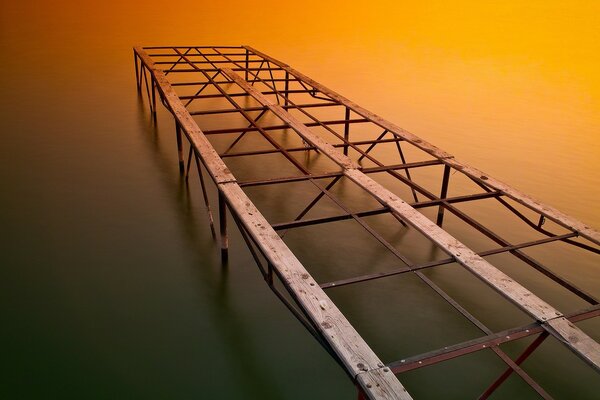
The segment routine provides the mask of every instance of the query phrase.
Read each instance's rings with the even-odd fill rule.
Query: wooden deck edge
[[[306,313],[315,328],[329,344],[342,362],[348,372],[360,386],[364,394],[371,399],[393,399],[410,400],[410,396],[394,374],[375,372],[367,378],[358,375],[383,368],[382,362],[316,282],[246,195],[181,102],[162,71],[156,67],[143,48],[135,47],[134,50],[151,73],[162,96],[177,122],[181,126],[226,200],[231,212],[234,212],[250,235],[254,239],[281,279],[286,288]]]
[[[518,190],[493,178],[486,174],[455,159],[453,155],[446,152],[406,130],[369,111],[334,91],[317,82],[286,64],[250,46],[245,45],[244,48],[266,59],[282,68],[292,75],[316,88],[363,117],[370,119],[379,126],[419,148],[438,159],[489,187],[500,191],[510,198],[531,209],[542,214],[547,218],[560,225],[576,232],[586,239],[600,246],[600,232],[586,224],[538,201]]]

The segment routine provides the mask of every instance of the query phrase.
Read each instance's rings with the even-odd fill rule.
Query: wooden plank
[[[450,154],[425,141],[413,134],[369,111],[332,90],[317,82],[286,64],[250,46],[242,46],[259,56],[264,58],[279,66],[292,75],[317,89],[341,104],[349,108],[357,114],[369,119],[374,123],[403,139],[465,174],[479,180],[482,175],[488,177],[483,183],[494,189],[500,190],[509,197],[523,205],[541,214],[560,225],[574,231],[594,243],[600,245],[600,232],[584,223],[536,200],[525,194],[513,188],[490,177],[486,174],[457,160]]]
[[[545,329],[554,336],[558,338],[577,355],[598,371],[600,371],[600,344],[599,344],[564,317],[560,317],[547,322],[544,326]]]
[[[310,144],[316,147],[323,153],[343,168],[360,168],[360,166],[348,157],[340,153],[330,144],[317,135],[311,132],[310,129],[295,117],[286,111],[279,105],[272,101],[252,86],[239,75],[229,68],[223,68],[222,72],[248,93],[262,105],[267,107],[284,122],[285,122],[305,140]]]
[[[154,78],[163,99],[169,107],[175,118],[188,138],[190,143],[202,159],[209,173],[217,183],[222,183],[235,181],[235,178],[201,130],[180,100],[164,73],[154,65],[152,60],[143,49],[136,47],[135,51],[146,66]]]
[[[360,171],[354,170],[345,170],[345,175],[358,185],[371,194],[383,204],[387,206],[403,220],[415,228],[438,245],[443,250],[454,258],[462,265],[514,303],[519,306],[539,321],[543,322],[561,315],[558,311],[506,275],[449,234],[407,203],[378,183]]]
[[[238,217],[274,268],[284,284],[298,303],[306,312],[315,326],[331,346],[352,376],[356,378],[359,374],[383,368],[383,364],[358,333],[320,287],[246,195],[237,183],[224,183],[219,186],[226,198],[231,211]],[[411,398],[394,374],[374,374],[370,379],[364,378],[363,390],[372,398],[409,399]],[[374,393],[368,394],[374,390],[379,391],[379,387],[386,387],[386,396],[382,397]],[[368,381],[373,385],[370,389],[367,385]],[[378,386],[371,382],[378,382]]]
[[[394,375],[389,368],[385,367],[379,369],[367,371],[362,373],[357,376],[357,383],[363,388],[367,388],[369,391],[365,393],[369,399],[409,399],[411,398],[405,388],[400,388],[389,385],[390,381],[389,377]]]

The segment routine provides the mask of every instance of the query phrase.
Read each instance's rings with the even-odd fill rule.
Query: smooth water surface
[[[301,2],[163,2],[82,4],[69,1],[7,1],[0,3],[0,243],[1,399],[51,398],[247,399],[353,398],[357,393],[343,372],[267,289],[239,235],[232,232],[230,268],[222,270],[195,183],[188,188],[178,177],[172,118],[162,109],[155,126],[135,90],[132,45],[249,44],[284,61],[362,105],[439,146],[459,158],[593,226],[600,227],[597,199],[600,195],[600,5],[595,2],[427,2],[427,6],[404,2]],[[411,275],[334,290],[329,292],[384,361],[392,361],[480,335]],[[285,239],[317,278],[332,279],[350,262],[386,268],[394,263],[367,247],[363,231],[334,224],[292,233]],[[492,354],[478,354],[398,376],[416,398],[474,398],[505,368]],[[600,390],[599,376],[551,339],[524,366],[556,398],[594,398]],[[427,274],[494,330],[527,323],[529,318],[456,266]],[[533,249],[529,253],[596,295],[600,295],[600,270],[596,259],[558,243],[554,257]],[[489,259],[518,275],[519,280],[562,310],[571,311],[584,306],[579,300],[498,255]],[[495,398],[535,398],[530,389],[513,376]],[[283,194],[259,198],[277,216]],[[600,340],[600,322],[591,320],[578,326]],[[415,257],[430,257],[430,248],[415,248]],[[447,228],[461,234],[463,227],[449,219]],[[527,342],[505,348],[515,355]],[[385,230],[386,220],[369,221]],[[332,249],[342,242],[344,246],[331,257]],[[485,247],[476,237],[469,245]],[[487,221],[502,227],[502,219]]]

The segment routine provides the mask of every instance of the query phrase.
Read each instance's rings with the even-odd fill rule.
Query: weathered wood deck
[[[285,64],[251,47],[215,47],[134,47],[137,87],[141,94],[145,86],[152,114],[156,114],[157,97],[175,118],[180,170],[184,174],[185,164],[181,131],[189,143],[188,172],[192,156],[204,166],[218,188],[222,256],[227,257],[226,208],[230,211],[269,286],[291,311],[343,367],[359,388],[359,395],[373,399],[412,399],[395,374],[491,347],[509,369],[481,395],[485,399],[514,371],[545,399],[551,396],[519,366],[547,336],[552,335],[593,368],[600,372],[600,345],[572,323],[600,315],[600,308],[596,298],[552,271],[521,250],[525,248],[560,241],[599,255],[600,235],[596,230],[458,161],[451,155],[350,101]],[[326,294],[328,288],[383,278],[412,272],[486,335],[478,339],[385,365]],[[278,231],[336,221],[353,218],[405,265],[395,270],[322,283],[317,282],[288,247]],[[534,319],[533,325],[495,334],[420,271],[453,262],[458,263]],[[312,183],[321,192],[293,222],[270,224],[245,193],[244,188],[300,181]],[[536,269],[589,304],[590,308],[566,315],[530,291],[483,257],[507,252]],[[361,218],[386,213],[394,216],[401,227],[412,227],[447,254],[449,258],[418,265],[391,245]],[[495,198],[500,206],[515,214],[524,225],[545,237],[530,242],[512,244],[456,207],[456,203],[478,201]],[[282,155],[303,175],[239,182],[223,160],[230,158],[273,153]],[[445,212],[450,212],[502,247],[482,253],[475,252],[442,228]],[[381,208],[355,212],[330,192],[339,179],[347,179],[380,204]],[[247,127],[202,131],[194,117],[202,115],[223,115],[234,114],[249,122]],[[410,170],[443,165],[440,196],[435,195],[411,178]],[[452,197],[447,196],[451,172],[460,172],[484,192]],[[326,173],[315,172],[292,155],[301,152],[322,154],[339,168]],[[500,349],[499,344],[535,334],[540,335],[519,359],[513,360]],[[386,173],[408,187],[415,202],[410,203],[368,175],[381,172]],[[307,219],[303,217],[323,197],[329,198],[344,211],[344,215]],[[273,149],[231,153],[232,148],[249,132],[258,133]],[[395,144],[402,164],[386,164],[370,153],[377,144]],[[351,141],[351,126],[366,124],[384,131],[375,139]],[[220,98],[230,105],[226,108],[189,111],[188,107],[195,101]],[[271,132],[294,131],[304,145],[286,148]],[[219,154],[209,139],[210,135],[238,135],[226,151]],[[327,120],[308,110],[336,107],[344,111],[344,120]],[[407,163],[401,144],[421,152],[426,159]],[[510,199],[539,216],[535,222],[512,205]],[[436,222],[417,210],[427,207],[438,207]],[[266,113],[282,123],[268,126],[257,123]],[[193,95],[178,94],[175,88],[198,88]],[[255,100],[257,106],[241,106],[238,97]],[[292,302],[275,287],[274,278],[281,282]],[[555,223],[555,232],[542,228],[546,219]],[[168,79],[168,74],[187,76],[184,81]],[[324,178],[334,179],[325,188],[317,181]],[[211,94],[201,94],[209,87],[217,91]],[[311,103],[298,102],[308,97],[312,99]],[[363,166],[365,159],[375,166]],[[334,126],[343,127],[342,133],[335,130]],[[249,113],[260,111],[258,118]]]

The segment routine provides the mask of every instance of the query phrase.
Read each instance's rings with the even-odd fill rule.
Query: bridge
[[[398,378],[399,374],[481,351],[492,351],[507,368],[479,397],[487,398],[515,373],[543,398],[553,397],[520,366],[550,335],[600,373],[600,345],[574,323],[600,316],[598,299],[525,252],[526,248],[541,248],[559,242],[597,256],[600,252],[600,234],[596,230],[462,162],[432,144],[369,111],[277,59],[249,46],[169,46],[134,48],[136,83],[140,96],[145,96],[154,119],[159,101],[174,117],[180,174],[188,179],[194,165],[200,181],[208,223],[220,246],[223,262],[228,261],[228,218],[234,222],[270,289],[345,371],[357,387],[360,399],[413,399]],[[378,280],[411,273],[481,332],[480,337],[391,362],[384,363],[326,292],[335,288]],[[341,221],[355,221],[373,240],[375,246],[397,260],[397,267],[375,272],[366,265],[359,274],[318,282],[310,265],[304,265],[285,242],[285,234],[295,229],[331,224]],[[426,270],[458,264],[530,317],[530,324],[494,332],[426,275]],[[582,300],[587,306],[575,312],[563,313],[489,260],[501,254],[514,257]],[[256,206],[248,191],[269,193],[273,187],[283,187],[288,199],[305,199],[310,192],[315,195],[287,221],[272,221],[268,208]],[[518,221],[513,229],[532,232],[536,239],[514,242],[463,209],[462,205],[483,203],[499,215],[510,214]],[[409,232],[444,255],[425,261],[394,243],[368,221],[377,216],[384,218],[395,231]],[[470,238],[457,237],[444,229],[444,221],[450,217],[461,222],[495,246],[481,251],[466,244]],[[512,359],[499,345],[529,337],[536,337],[518,357]],[[204,174],[208,175],[218,190],[218,220],[214,219]],[[276,157],[277,167],[262,168],[260,177],[241,178],[263,163],[264,157]],[[324,202],[337,211],[309,217]],[[372,205],[360,210],[357,205]]]

